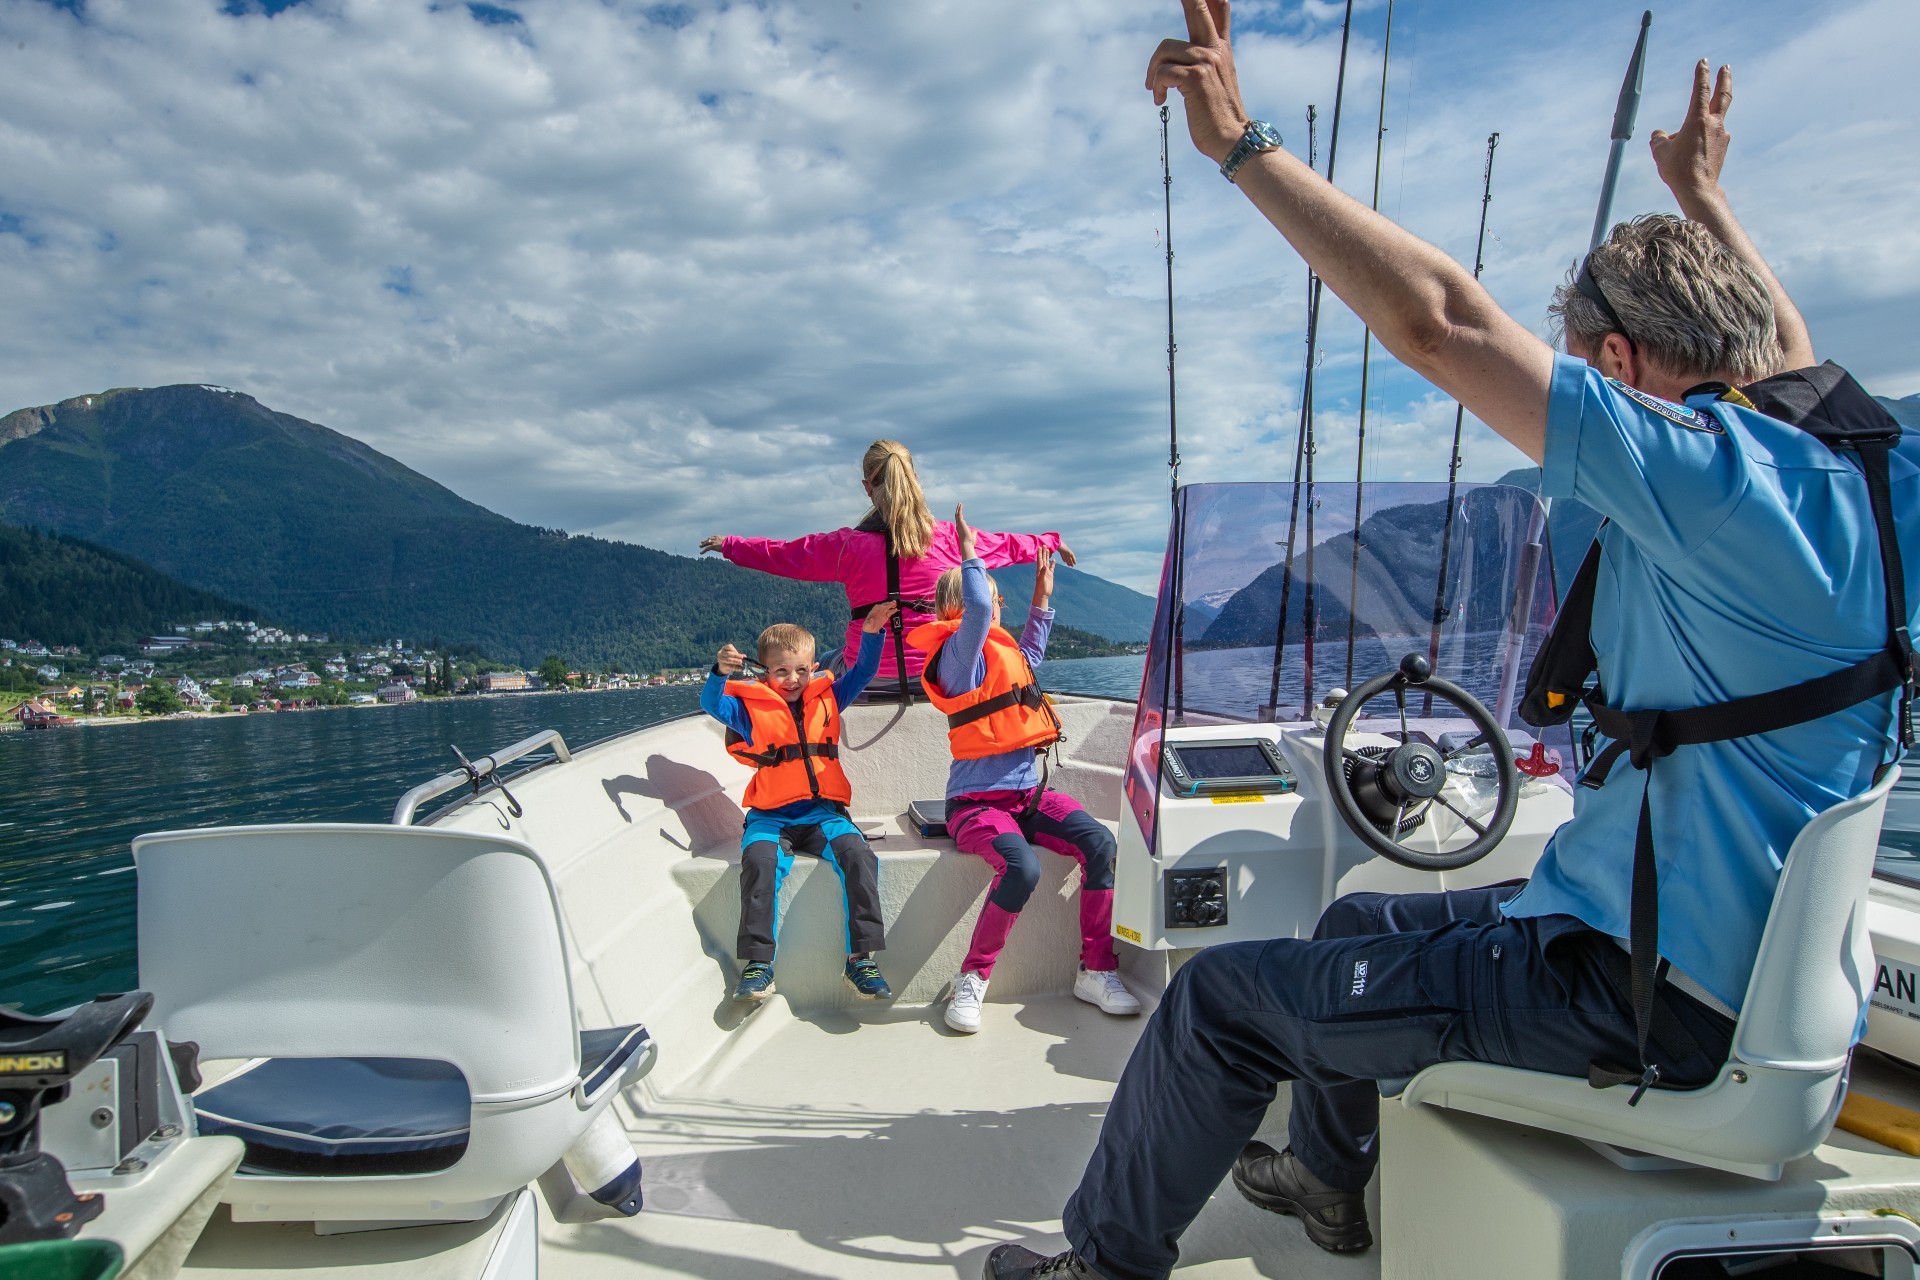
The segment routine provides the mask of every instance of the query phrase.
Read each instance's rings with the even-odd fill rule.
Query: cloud
[[[854,461],[875,435],[909,441],[936,505],[962,500],[983,527],[1064,529],[1090,569],[1152,590],[1165,531],[1167,416],[1158,117],[1140,86],[1146,54],[1178,21],[1160,0],[687,3],[287,0],[0,0],[0,409],[116,386],[209,381],[351,434],[513,518],[688,551],[708,531],[790,534],[849,522],[863,509]],[[1798,22],[1792,49],[1772,49],[1767,16],[1785,5],[1715,2],[1657,24],[1640,135],[1670,116],[1696,50],[1740,65],[1733,186],[1743,215],[1804,306],[1823,346],[1891,395],[1920,390],[1911,324],[1920,269],[1913,120],[1897,94],[1916,21],[1907,5],[1871,0]],[[1470,261],[1485,134],[1501,131],[1486,281],[1529,324],[1584,241],[1613,97],[1638,11],[1573,9],[1551,24],[1532,8],[1401,0],[1389,89],[1382,209]],[[1171,149],[1183,478],[1284,478],[1291,465],[1303,351],[1304,267],[1184,139],[1176,102]],[[1318,103],[1326,151],[1341,5],[1241,4],[1241,76],[1251,103],[1302,149],[1306,103]],[[1452,407],[1376,351],[1369,402],[1367,478],[1444,477]],[[1351,474],[1361,329],[1328,297],[1318,396],[1322,476]],[[1339,158],[1343,187],[1370,196],[1383,4],[1358,5]],[[1519,456],[1470,422],[1466,473],[1497,477]],[[1635,141],[1619,210],[1667,205]]]

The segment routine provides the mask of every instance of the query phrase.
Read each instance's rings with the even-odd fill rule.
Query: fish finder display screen
[[[1168,743],[1163,748],[1163,774],[1176,794],[1192,796],[1214,793],[1243,794],[1292,791],[1295,777],[1274,743],[1263,739],[1217,739]]]
[[[1265,753],[1254,745],[1209,746],[1183,745],[1176,749],[1186,771],[1196,780],[1210,780],[1271,775],[1277,772]]]

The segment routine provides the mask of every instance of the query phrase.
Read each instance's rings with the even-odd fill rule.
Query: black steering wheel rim
[[[1327,724],[1323,752],[1323,768],[1334,808],[1351,831],[1373,852],[1411,869],[1435,872],[1459,870],[1488,855],[1508,832],[1516,814],[1521,781],[1507,739],[1483,704],[1460,686],[1433,676],[1416,683],[1418,688],[1454,705],[1475,725],[1479,740],[1490,744],[1497,767],[1497,797],[1492,815],[1484,822],[1462,813],[1437,793],[1430,801],[1450,810],[1477,833],[1469,844],[1449,852],[1431,853],[1406,848],[1374,824],[1355,795],[1345,767],[1347,733],[1360,708],[1376,697],[1392,693],[1402,709],[1402,749],[1412,745],[1404,732],[1404,701],[1407,688],[1416,684],[1404,671],[1394,671],[1371,679],[1348,695],[1340,704]]]

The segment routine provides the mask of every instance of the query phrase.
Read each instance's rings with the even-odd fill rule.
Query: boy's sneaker
[[[862,1000],[889,1000],[893,995],[876,962],[869,956],[849,958],[845,970],[845,978]]]
[[[742,971],[732,997],[734,1001],[759,1003],[774,993],[775,987],[773,965],[766,962],[749,962]]]
[[[1071,1250],[1052,1257],[1046,1257],[1016,1244],[1003,1244],[992,1250],[985,1263],[982,1280],[1040,1280],[1047,1277],[1055,1277],[1059,1280],[1101,1280],[1098,1274]]]
[[[981,1005],[989,982],[985,976],[969,971],[963,971],[953,982],[952,995],[944,1014],[945,1023],[955,1031],[965,1034],[977,1033],[981,1024]]]
[[[1363,1193],[1340,1191],[1322,1182],[1302,1164],[1289,1148],[1277,1152],[1264,1142],[1254,1141],[1245,1147],[1232,1168],[1232,1182],[1247,1200],[1264,1209],[1299,1218],[1311,1242],[1332,1253],[1356,1253],[1368,1249],[1373,1242]]]
[[[1124,986],[1115,971],[1095,971],[1082,968],[1077,975],[1073,991],[1075,997],[1099,1007],[1104,1013],[1117,1016],[1137,1015],[1141,1010],[1141,1004]]]

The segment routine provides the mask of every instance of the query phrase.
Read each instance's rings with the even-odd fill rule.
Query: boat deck
[[[1067,995],[987,1003],[981,1033],[956,1036],[940,1021],[941,1005],[797,1012],[777,995],[739,1023],[727,1046],[693,1084],[654,1100],[632,1133],[646,1170],[647,1206],[642,1216],[580,1225],[554,1224],[542,1205],[542,1272],[560,1280],[699,1276],[747,1280],[858,1280],[882,1276],[975,1277],[993,1244],[1044,1237],[1039,1247],[1062,1247],[1059,1216],[1095,1141],[1110,1095],[1143,1020],[1112,1018]],[[284,1273],[287,1248],[298,1248],[305,1280],[436,1275],[456,1259],[425,1257],[416,1236],[480,1237],[484,1224],[318,1237],[299,1225],[235,1226],[221,1213],[209,1227],[184,1275],[224,1280]],[[1180,1277],[1377,1276],[1377,1257],[1335,1258],[1310,1245],[1296,1225],[1253,1208],[1225,1184],[1187,1235]],[[1284,1142],[1284,1085],[1269,1125]]]

